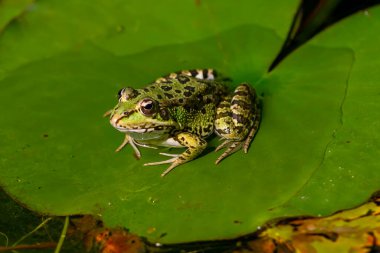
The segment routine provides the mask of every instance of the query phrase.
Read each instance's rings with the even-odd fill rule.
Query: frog
[[[151,148],[165,147],[174,148],[187,148],[181,154],[158,153],[171,158],[162,161],[145,163],[144,166],[150,166],[164,164],[169,164],[168,168],[161,173],[162,178],[178,166],[193,160],[201,155],[207,146],[209,137],[214,134],[220,137],[222,143],[216,147],[215,152],[225,149],[223,153],[216,159],[215,164],[219,164],[225,158],[241,149],[246,153],[259,128],[261,116],[260,100],[255,89],[247,83],[241,83],[231,92],[226,84],[232,80],[223,76],[213,69],[193,69],[178,71],[159,78],[142,88],[125,87],[118,91],[118,104],[104,115],[109,117],[110,124],[119,131],[125,134],[124,140],[116,150],[117,153],[128,144],[131,146],[137,159],[141,158],[140,147]]]

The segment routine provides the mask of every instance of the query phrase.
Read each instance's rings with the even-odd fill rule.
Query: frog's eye
[[[120,99],[125,89],[126,88],[123,88],[119,90],[118,93],[118,99]]]
[[[149,98],[144,98],[140,103],[140,110],[144,115],[148,116],[152,116],[156,111],[157,107],[155,101]]]
[[[139,92],[136,90],[132,88],[128,87],[127,88],[123,88],[118,91],[118,98],[119,100],[123,98],[123,100],[126,100],[134,98],[138,95],[139,95]]]

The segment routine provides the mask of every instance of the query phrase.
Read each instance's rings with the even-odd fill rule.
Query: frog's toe
[[[218,146],[216,147],[215,152],[216,152],[224,148],[229,144],[231,143],[231,140],[226,140]]]
[[[165,170],[161,175],[162,178],[181,163],[176,162],[178,161],[178,155],[164,153],[160,153],[160,154],[170,156],[176,156],[170,159],[158,162],[145,163],[144,166],[158,165],[163,164],[171,163],[171,164],[168,169]]]
[[[227,148],[222,155],[218,156],[220,157],[215,161],[215,165],[216,164],[220,163],[223,159],[232,154],[240,149],[241,149],[243,142],[241,141],[225,141],[225,142],[221,144],[221,145],[217,147],[217,150],[219,150],[225,147],[227,147]]]
[[[126,136],[124,140],[115,151],[116,152],[118,152],[122,150],[129,142],[129,138]]]
[[[162,153],[158,153],[161,155],[172,157],[178,157],[181,155],[179,154]]]
[[[164,171],[161,175],[161,177],[163,177],[176,167],[181,164],[177,162],[178,160],[177,161],[175,160],[169,167],[169,168]]]
[[[167,160],[156,162],[145,163],[144,166],[160,165],[162,164],[173,163],[177,158],[178,157],[174,157],[172,158]]]
[[[122,144],[115,150],[115,152],[119,152],[122,149],[129,143],[133,149],[134,151],[134,156],[137,158],[135,159],[139,159],[141,158],[141,154],[137,146],[136,147],[136,143],[133,138],[128,135],[126,135],[124,140]]]
[[[162,153],[161,153],[158,154],[171,157],[173,157],[167,160],[157,162],[145,163],[144,166],[159,165],[164,164],[171,163],[171,164],[168,169],[164,171],[161,175],[161,177],[165,176],[167,174],[176,167],[181,164],[179,161],[178,157],[182,155],[178,154]]]
[[[259,113],[255,122],[254,121],[254,126],[253,126],[244,142],[243,147],[244,154],[248,152],[248,149],[258,129],[260,122],[260,115]]]
[[[247,143],[245,142],[242,149],[245,154],[249,153],[248,152],[248,150],[250,143]]]

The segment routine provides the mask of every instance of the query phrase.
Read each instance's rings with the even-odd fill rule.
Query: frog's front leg
[[[157,165],[162,164],[171,163],[168,169],[167,169],[160,175],[163,177],[176,167],[182,164],[192,160],[199,156],[206,147],[207,146],[207,142],[195,134],[185,132],[183,133],[179,133],[170,141],[174,141],[184,147],[187,147],[187,150],[181,154],[175,154],[159,153],[162,155],[174,157],[164,161],[148,163],[144,164],[144,166]]]
[[[243,151],[247,153],[249,145],[258,129],[260,121],[260,110],[257,96],[254,89],[251,89],[248,84],[240,84],[235,90],[232,96],[225,97],[219,104],[217,107],[216,118],[214,125],[216,134],[223,138],[225,141],[216,148],[216,152],[222,148],[226,148],[225,152],[217,159],[215,163],[218,164],[222,159],[235,152],[243,147]]]
[[[115,152],[119,152],[122,149],[129,143],[133,149],[134,150],[134,154],[137,159],[139,159],[141,158],[141,154],[137,146],[135,145],[137,144],[132,137],[131,137],[127,134],[126,133],[124,140],[120,146],[115,150]]]

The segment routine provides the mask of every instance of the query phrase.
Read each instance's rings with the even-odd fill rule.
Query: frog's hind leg
[[[180,145],[187,148],[187,150],[181,154],[176,154],[161,153],[159,154],[172,157],[170,159],[158,162],[146,163],[145,166],[156,165],[170,163],[172,164],[161,174],[162,178],[176,167],[192,160],[199,156],[206,147],[207,146],[207,142],[196,135],[191,133],[183,132],[185,133],[180,133],[175,136],[174,139]]]
[[[243,145],[243,149],[244,153],[247,153],[251,142],[253,139],[259,127],[261,118],[261,111],[259,107],[258,109],[258,113],[256,115],[253,126],[250,131],[248,136],[245,141]]]
[[[226,157],[242,148],[245,153],[247,152],[249,145],[258,129],[260,121],[260,111],[258,103],[258,99],[254,90],[250,88],[248,84],[240,84],[235,90],[232,96],[227,96],[221,101],[217,107],[215,126],[215,130],[216,134],[222,137],[225,141],[216,148],[216,151],[226,148],[223,154],[214,162],[217,164]]]

